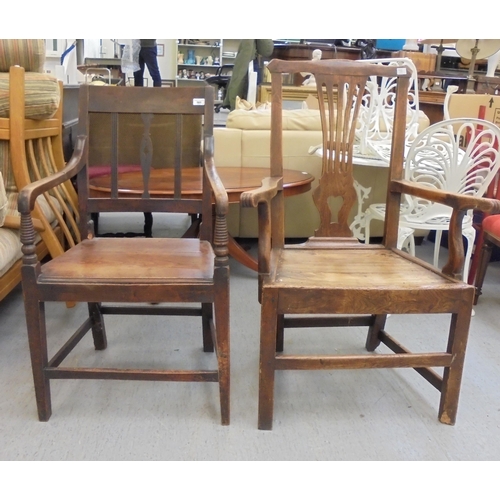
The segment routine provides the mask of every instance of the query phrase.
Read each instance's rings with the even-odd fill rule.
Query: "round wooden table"
[[[228,194],[229,202],[235,203],[240,201],[240,197],[243,192],[260,187],[262,179],[269,175],[269,169],[250,167],[218,167],[217,172]],[[300,194],[310,190],[314,177],[306,172],[284,169],[283,174],[283,190],[286,197]],[[151,196],[173,196],[174,169],[168,168],[166,169],[152,169],[149,180],[149,192]],[[202,168],[182,168],[182,191],[183,197],[202,198]],[[121,197],[128,195],[134,197],[143,194],[143,179],[141,171],[118,174],[118,192]],[[228,249],[230,255],[245,266],[257,271],[257,261],[251,256],[229,235]],[[100,176],[89,180],[90,197],[109,196],[111,189],[111,175]]]

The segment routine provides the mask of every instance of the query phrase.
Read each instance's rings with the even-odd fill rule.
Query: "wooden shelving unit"
[[[177,40],[177,55],[178,53],[176,73],[177,84],[181,86],[183,85],[204,84],[204,81],[207,77],[215,75],[218,69],[222,65],[233,64],[236,57],[239,40],[225,39],[183,40]],[[182,54],[181,58],[178,54]]]

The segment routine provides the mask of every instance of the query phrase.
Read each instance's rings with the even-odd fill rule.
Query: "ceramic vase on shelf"
[[[196,63],[197,65],[201,65],[201,64],[203,57],[201,56],[195,56]]]
[[[195,53],[194,49],[190,49],[189,51],[188,49],[188,55],[187,59],[186,64],[195,64],[196,62],[195,57]]]

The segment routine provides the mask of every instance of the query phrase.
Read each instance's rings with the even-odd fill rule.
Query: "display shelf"
[[[215,75],[220,62],[222,61],[222,39],[209,39],[201,41],[197,39],[197,43],[185,43],[185,40],[178,40],[177,45],[177,66],[176,71],[177,81],[179,85],[190,85],[194,83],[203,84],[206,78]],[[201,77],[198,75],[202,73]]]
[[[176,71],[177,81],[179,85],[195,83],[203,84],[207,78],[216,74],[218,69],[225,64],[234,64],[240,40],[228,39],[209,39],[202,43],[185,43],[185,40],[177,40],[177,62]],[[196,78],[196,72],[203,72],[203,78]]]

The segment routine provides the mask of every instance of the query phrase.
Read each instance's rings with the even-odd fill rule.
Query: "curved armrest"
[[[463,266],[464,262],[464,251],[462,235],[462,231],[463,217],[468,210],[474,209],[489,213],[500,213],[500,201],[492,199],[463,195],[435,189],[424,187],[417,183],[403,180],[391,181],[390,187],[393,192],[412,195],[451,207],[453,210],[449,226],[448,249],[449,247],[448,260],[442,270],[444,274],[457,279],[462,279]]]
[[[18,209],[21,214],[29,214],[33,210],[36,199],[41,194],[69,180],[80,171],[84,164],[83,159],[87,144],[86,136],[78,136],[76,146],[73,155],[66,165],[64,169],[45,178],[34,182],[26,186],[20,191],[18,199]]]
[[[32,218],[31,213],[34,207],[37,197],[49,190],[67,181],[79,172],[84,165],[84,154],[86,150],[87,144],[86,136],[79,136],[77,142],[74,153],[64,169],[45,178],[34,182],[26,186],[20,191],[18,199],[18,209],[21,215],[20,239],[22,244],[23,258],[23,264],[28,265],[37,265],[37,260],[35,242],[35,237],[36,221]]]
[[[213,142],[214,144],[213,136],[205,137],[204,154],[204,164],[206,173],[214,195],[215,211],[216,215],[227,215],[229,205],[227,192],[219,176],[215,166],[213,152]]]
[[[270,270],[271,246],[271,201],[282,188],[282,179],[281,175],[276,177],[267,177],[262,180],[261,187],[241,194],[240,203],[242,207],[258,207],[258,269],[259,275],[265,274],[269,274]],[[260,287],[259,289],[259,297],[260,295]]]
[[[213,241],[214,251],[216,255],[216,264],[225,268],[228,264],[228,239],[227,217],[229,205],[227,192],[219,176],[215,166],[213,154],[214,144],[213,136],[205,137],[204,150],[204,169],[212,189],[215,216],[213,236]]]
[[[262,187],[242,193],[241,198],[240,197],[242,207],[257,207],[261,203],[270,203],[271,199],[275,197],[282,184],[282,177],[267,177],[262,180]]]
[[[417,183],[403,180],[391,181],[391,191],[416,196],[438,203],[449,206],[455,210],[466,211],[472,209],[479,210],[488,213],[500,213],[500,201],[493,199],[477,197],[466,195],[462,195],[450,192],[425,187]]]

